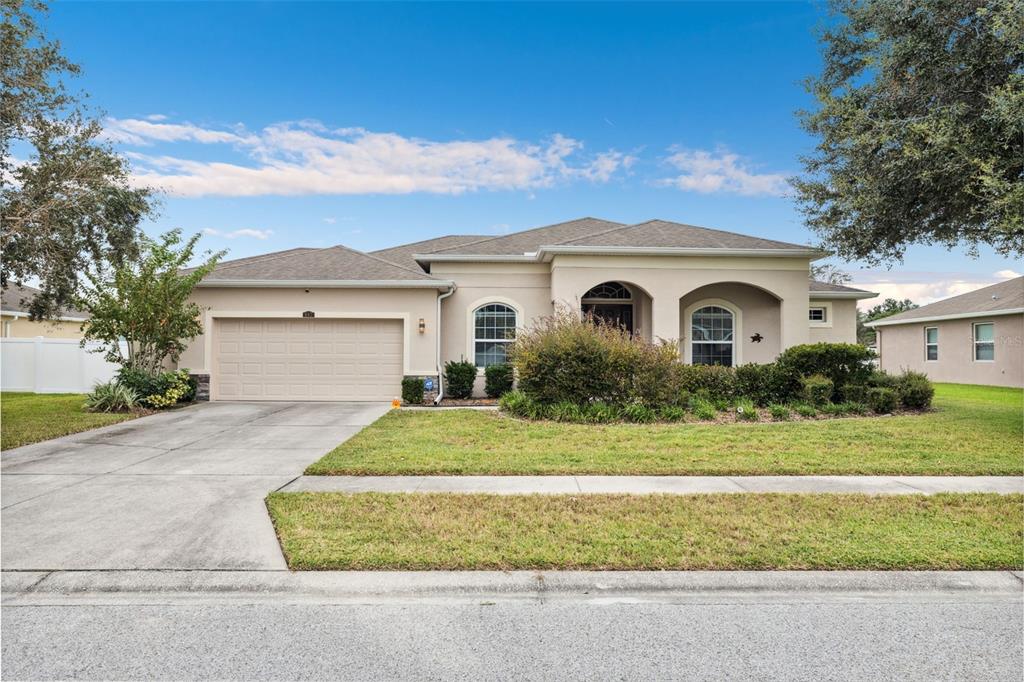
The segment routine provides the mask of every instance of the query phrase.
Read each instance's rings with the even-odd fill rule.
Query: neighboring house
[[[1024,276],[867,323],[877,332],[877,343],[881,367],[889,372],[909,369],[924,372],[934,381],[1024,387]]]
[[[684,362],[730,364],[771,361],[786,347],[814,341],[856,341],[856,299],[874,297],[873,292],[808,281],[809,263],[825,255],[810,247],[658,220],[632,225],[586,218],[502,236],[447,236],[365,254],[342,246],[318,249],[302,248],[221,263],[201,283],[192,297],[204,310],[204,335],[194,341],[178,363],[208,380],[212,399],[381,400],[399,395],[402,376],[428,376],[437,387],[439,368],[448,360],[468,359],[480,368],[501,361],[516,330],[562,306],[618,322],[645,339],[678,339]]]
[[[62,310],[59,317],[55,320],[33,321],[29,319],[29,306],[40,290],[30,287],[11,284],[0,292],[0,333],[1,337],[24,338],[40,337],[63,339],[78,339],[82,337],[81,324],[88,317],[86,313],[70,309]]]

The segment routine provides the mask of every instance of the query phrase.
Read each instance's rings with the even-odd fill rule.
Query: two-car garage
[[[213,321],[211,399],[218,400],[318,400],[326,401],[389,400],[400,395],[403,372],[403,319],[339,318],[218,318]]]

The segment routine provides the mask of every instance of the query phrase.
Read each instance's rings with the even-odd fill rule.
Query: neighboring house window
[[[994,323],[979,323],[973,325],[974,343],[974,361],[994,361]]]
[[[938,327],[925,327],[925,341],[926,361],[938,361]]]
[[[706,306],[692,312],[691,323],[692,365],[717,365],[732,366],[734,355],[734,317],[732,312],[720,306]]]
[[[474,354],[476,367],[484,368],[490,365],[504,363],[507,359],[507,347],[514,340],[517,321],[515,309],[503,304],[488,304],[477,309],[474,313]]]
[[[809,310],[809,321],[814,322],[820,322],[822,323],[827,322],[827,309],[824,307],[811,307]]]

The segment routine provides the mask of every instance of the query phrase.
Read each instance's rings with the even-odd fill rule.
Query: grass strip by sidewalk
[[[944,384],[937,385],[935,411],[930,414],[784,423],[744,424],[629,424],[589,425],[521,421],[490,412],[459,410],[433,412],[394,410],[307,468],[308,475],[553,475],[557,474],[646,475],[1021,475],[1024,471],[1024,429],[1021,418],[1024,394],[1020,389]]]
[[[439,570],[588,569],[592,570],[863,569],[1021,569],[1024,552],[1024,495],[963,494],[871,496],[851,494],[573,495],[396,494],[392,493],[272,493],[266,501],[289,566],[298,570]]]
[[[8,449],[125,421],[142,415],[134,413],[87,413],[82,407],[86,396],[82,394],[43,394],[12,392],[3,392],[0,396],[0,449]]]

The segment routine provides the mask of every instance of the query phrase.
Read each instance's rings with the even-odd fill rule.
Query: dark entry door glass
[[[603,321],[606,323],[623,327],[630,333],[634,332],[633,313],[633,306],[630,304],[600,303],[589,303],[582,306],[583,312]]]

